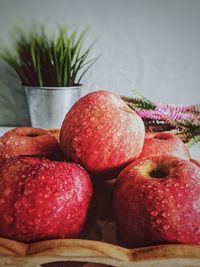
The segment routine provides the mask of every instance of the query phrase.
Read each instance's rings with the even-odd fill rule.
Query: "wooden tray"
[[[119,266],[130,267],[128,266],[137,267],[180,267],[184,266],[191,267],[200,267],[200,246],[190,245],[169,245],[155,246],[136,249],[128,249],[98,241],[74,239],[56,240],[37,242],[29,245],[14,241],[0,238],[0,266],[2,267],[6,266],[27,267],[37,267],[43,264],[51,262],[63,262],[65,261],[70,262],[72,261],[79,262],[98,263],[96,264],[86,264],[85,266]],[[73,266],[72,263],[66,266]]]

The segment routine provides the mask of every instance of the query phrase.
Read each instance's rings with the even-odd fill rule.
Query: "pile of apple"
[[[17,128],[8,132],[0,138],[0,236],[25,242],[56,238],[64,238],[77,237],[83,228],[87,215],[92,196],[96,192],[92,188],[92,184],[112,179],[115,181],[113,191],[113,210],[119,238],[128,246],[133,247],[171,243],[200,244],[200,169],[198,163],[190,161],[190,152],[180,139],[171,133],[145,133],[144,123],[139,116],[123,102],[119,96],[107,91],[97,91],[82,97],[71,109],[67,114],[63,122],[60,133],[60,143],[44,130],[31,128]]]

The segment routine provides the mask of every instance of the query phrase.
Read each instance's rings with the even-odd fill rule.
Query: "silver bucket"
[[[45,128],[60,128],[64,119],[66,114],[75,102],[80,98],[82,85],[78,86],[70,87],[36,87],[24,86],[25,91],[29,108],[31,123],[32,127]]]

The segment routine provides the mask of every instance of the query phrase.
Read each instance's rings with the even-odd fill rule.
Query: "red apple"
[[[0,236],[5,238],[12,239],[24,242],[29,242],[46,239],[75,237],[82,229],[85,222],[87,212],[92,193],[92,186],[89,176],[85,170],[75,163],[59,162],[55,162],[44,159],[28,157],[19,157],[2,161],[0,168]]]
[[[55,137],[54,137],[46,131],[42,129],[29,127],[17,127],[5,133],[0,139],[0,159],[14,157],[23,155],[24,156],[39,156],[57,160],[62,158],[62,154],[60,146],[58,142]]]
[[[175,243],[196,244],[200,244],[200,169],[194,164],[189,161],[183,160],[175,157],[163,155],[164,156],[155,156],[147,158],[139,159],[132,163],[123,170],[118,177],[114,189],[114,197],[113,201],[115,218],[117,225],[120,238],[130,247],[145,246],[156,244]]]
[[[61,128],[60,141],[63,152],[67,159],[80,163],[83,166],[91,173],[106,179],[115,177],[116,174],[129,163],[138,157],[142,150],[144,139],[144,124],[140,117],[122,101],[118,95],[108,91],[96,91],[98,92],[93,92],[81,98],[71,109],[66,116]]]
[[[142,152],[139,157],[142,158],[157,155],[169,155],[178,157],[187,160],[191,159],[190,158],[190,153],[188,149],[184,143],[176,136],[172,133],[166,132],[147,132],[145,136],[145,140]]]

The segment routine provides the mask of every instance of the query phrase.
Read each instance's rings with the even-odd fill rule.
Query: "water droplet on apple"
[[[92,117],[91,116],[90,121],[94,122],[96,120],[94,119],[96,118]]]
[[[147,188],[147,189],[151,190],[149,189],[152,189],[152,185],[148,185]]]
[[[0,205],[3,205],[7,202],[3,199],[4,198],[0,199]]]
[[[167,199],[166,201],[165,199],[160,202],[163,204],[167,204]]]
[[[153,217],[157,216],[158,212],[157,214],[157,211],[152,211],[151,214]]]
[[[168,225],[164,224],[163,227],[164,230],[166,230],[170,228]]]
[[[162,215],[165,219],[168,215],[166,212],[163,212]]]
[[[7,188],[4,192],[4,194],[5,196],[9,196],[11,192],[11,189]]]
[[[158,224],[160,224],[162,222],[161,219],[157,219],[156,222]]]

